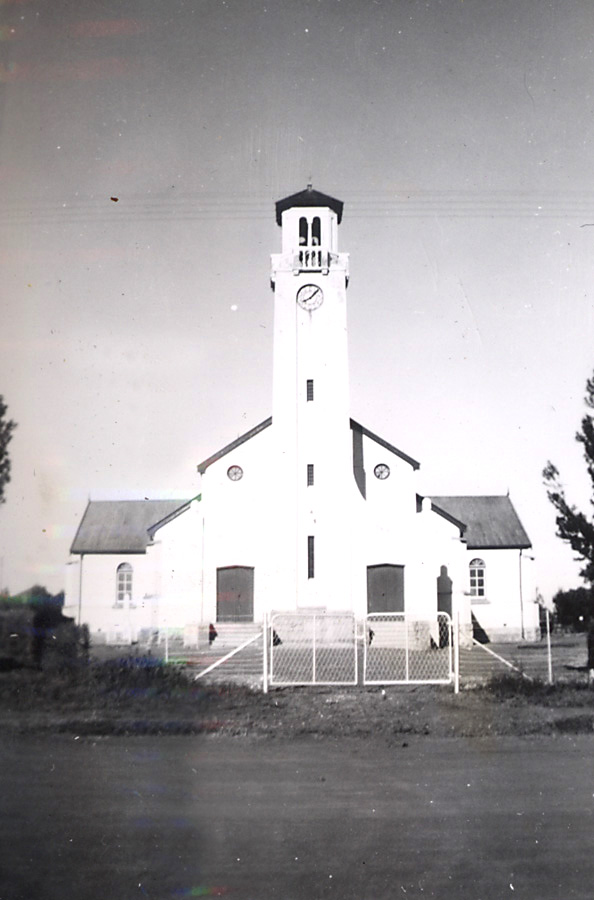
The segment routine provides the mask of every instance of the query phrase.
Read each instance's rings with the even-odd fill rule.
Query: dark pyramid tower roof
[[[276,216],[277,224],[281,226],[281,219],[282,213],[288,209],[296,207],[328,207],[336,213],[338,218],[338,225],[341,221],[343,208],[343,202],[313,189],[312,185],[308,185],[306,189],[302,191],[280,200],[275,204],[276,208]]]

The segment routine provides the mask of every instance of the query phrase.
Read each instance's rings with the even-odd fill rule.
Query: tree
[[[564,488],[560,481],[560,473],[550,460],[543,471],[543,477],[547,490],[547,495],[557,512],[556,523],[558,536],[570,545],[584,564],[580,574],[590,585],[594,586],[594,521],[587,515],[568,503],[566,498]],[[582,420],[580,429],[574,437],[582,446],[588,474],[592,484],[593,496],[590,502],[594,507],[594,375],[587,381],[586,388],[585,403],[590,412],[586,414]]]
[[[588,629],[593,614],[590,588],[580,587],[575,589],[565,590],[559,590],[553,598],[556,612],[556,622],[563,628],[570,628],[575,631],[583,632]]]
[[[5,486],[10,482],[11,462],[7,449],[9,443],[12,438],[12,433],[16,426],[16,423],[6,418],[7,408],[2,396],[0,394],[0,504],[5,502],[4,492]]]

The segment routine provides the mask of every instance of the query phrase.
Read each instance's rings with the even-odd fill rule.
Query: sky
[[[312,184],[346,203],[338,246],[352,255],[348,301],[351,405],[353,417],[422,463],[416,487],[421,494],[504,494],[508,491],[533,544],[538,586],[545,597],[581,584],[572,552],[555,535],[554,510],[547,501],[540,473],[549,458],[558,466],[570,500],[588,511],[591,492],[575,433],[584,414],[584,384],[594,368],[594,57],[594,6],[587,0],[83,0],[0,0],[0,390],[18,427],[10,447],[13,475],[0,510],[0,585],[15,593],[37,582],[60,591],[70,546],[88,499],[189,498],[201,490],[196,464],[271,414],[272,304],[269,254],[281,249],[273,202]]]

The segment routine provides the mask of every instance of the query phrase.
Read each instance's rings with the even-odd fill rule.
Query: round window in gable
[[[243,470],[240,466],[236,465],[231,465],[227,471],[228,478],[232,481],[239,481],[243,476]]]
[[[388,465],[382,463],[375,466],[374,471],[375,477],[381,480],[384,480],[388,478],[390,474],[390,469]]]

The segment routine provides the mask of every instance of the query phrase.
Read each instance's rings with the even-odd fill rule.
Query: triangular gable
[[[267,428],[272,424],[272,417],[268,417],[256,426],[234,440],[212,455],[197,466],[197,470],[201,475],[205,473],[209,466],[237,448]],[[420,463],[415,460],[393,445],[361,425],[354,420],[350,418],[350,426],[353,431],[357,431],[371,439],[391,452],[410,465],[416,470],[420,468]]]
[[[202,476],[209,466],[220,459],[228,453],[232,451],[268,427],[272,424],[272,416],[268,418],[218,451],[196,467],[198,471]]]
[[[350,426],[352,430],[356,430],[368,437],[403,460],[413,467],[414,470],[418,470],[421,464],[390,443],[364,427],[351,418],[350,420]]]

